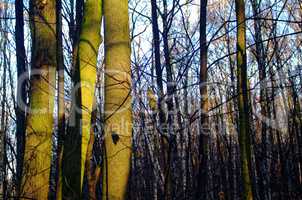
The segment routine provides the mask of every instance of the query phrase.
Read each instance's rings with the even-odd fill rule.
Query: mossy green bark
[[[35,199],[47,199],[48,195],[49,185],[50,167],[51,165],[53,121],[53,116],[55,84],[56,58],[56,28],[55,24],[56,20],[55,7],[55,0],[48,0],[44,1],[40,0],[30,0],[30,12],[32,39],[32,60],[31,73],[32,73],[30,81],[31,85],[30,98],[30,108],[27,121],[25,151],[24,157],[21,196],[23,197]]]
[[[98,51],[101,41],[101,34],[102,4],[102,0],[86,0],[84,5],[83,16],[76,59],[76,62],[74,74],[75,88],[74,86],[75,93],[73,101],[74,105],[72,109],[72,113],[69,124],[67,137],[64,142],[62,174],[62,190],[63,194],[59,194],[58,199],[75,198],[80,198],[82,190],[88,144],[90,139],[91,119],[95,89]]]
[[[81,31],[80,36],[78,56],[80,77],[81,91],[81,102],[82,116],[81,120],[82,125],[81,160],[81,186],[83,185],[83,181],[85,165],[87,149],[89,141],[91,125],[91,117],[93,106],[94,96],[95,90],[97,63],[98,51],[101,41],[101,34],[100,36],[102,13],[102,0],[86,0],[84,7],[84,12]]]

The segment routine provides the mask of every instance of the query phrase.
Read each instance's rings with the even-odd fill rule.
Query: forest
[[[302,200],[302,0],[0,0],[0,199],[9,200]]]

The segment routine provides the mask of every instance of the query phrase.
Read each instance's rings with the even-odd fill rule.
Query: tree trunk
[[[173,144],[172,143],[174,136],[174,130],[173,126],[174,120],[174,105],[173,100],[175,89],[175,83],[173,80],[173,74],[170,56],[169,43],[168,33],[169,33],[168,15],[167,4],[167,0],[163,0],[163,6],[164,10],[162,16],[163,32],[162,36],[165,65],[167,77],[167,94],[165,100],[167,104],[168,115],[167,124],[168,141],[163,140],[163,149],[165,153],[164,172],[165,177],[164,188],[164,196],[165,200],[168,200],[172,198],[172,183],[171,185],[172,179],[171,175],[172,165],[172,158],[171,160]]]
[[[158,131],[160,132],[161,136],[160,141],[162,152],[164,172],[165,175],[169,173],[165,172],[167,171],[167,156],[168,158],[167,151],[168,147],[167,146],[168,143],[166,135],[167,131],[166,118],[164,111],[164,94],[163,85],[162,74],[160,50],[160,40],[159,31],[158,20],[157,9],[158,9],[157,5],[156,0],[151,0],[152,23],[153,42],[154,54],[155,63],[156,79],[158,90],[157,88],[158,94],[157,107],[159,114],[159,120]],[[164,180],[164,191],[166,184],[166,180]],[[165,191],[162,192],[165,194]]]
[[[207,42],[206,33],[207,11],[207,6],[208,0],[200,0],[200,75],[199,73],[200,81],[199,85],[200,95],[200,127],[201,129],[199,137],[199,155],[200,153],[199,169],[197,179],[196,199],[202,199],[206,198],[207,192],[208,169],[208,163],[209,145],[208,141],[209,133],[208,105],[207,77]]]
[[[90,200],[97,200],[97,196],[96,190],[98,181],[97,179],[100,172],[100,168],[98,165],[94,166],[93,163],[94,162],[93,159],[94,153],[93,155],[93,150],[95,139],[95,134],[93,126],[90,130],[90,137],[88,146],[87,151],[86,161],[85,166],[85,173],[87,177],[88,192],[88,196]],[[95,101],[97,100],[94,100],[93,107],[94,108],[91,115],[91,124],[94,125],[96,124],[97,118],[97,114],[96,103]]]
[[[26,92],[27,77],[23,78],[28,73],[26,67],[26,58],[24,42],[24,28],[23,5],[23,0],[15,0],[15,15],[16,19],[15,32],[16,43],[17,75],[17,98],[16,119],[18,123],[16,123],[16,127],[17,149],[17,155],[16,178],[16,183],[17,197],[19,193],[22,175],[23,161],[24,155],[25,135],[26,117],[25,113],[26,109],[27,90]]]
[[[155,67],[156,75],[156,79],[158,90],[158,98],[157,105],[159,113],[159,120],[160,124],[159,125],[160,129],[159,130],[163,132],[162,127],[165,122],[165,115],[163,111],[162,104],[164,92],[163,89],[162,72],[160,58],[160,47],[159,30],[157,16],[157,7],[156,0],[151,0],[152,21],[153,43],[154,53]]]
[[[57,106],[58,112],[57,117],[58,115],[57,140],[56,169],[56,187],[57,197],[61,198],[62,193],[62,171],[60,170],[62,166],[63,141],[63,140],[65,133],[65,102],[64,95],[65,97],[64,84],[64,66],[63,47],[63,43],[62,39],[63,35],[62,30],[62,0],[56,0],[56,16],[57,20],[56,22],[57,36],[56,34],[57,42],[57,56],[56,54],[57,62],[57,71],[58,81],[57,85],[58,91],[58,97]]]
[[[97,65],[98,49],[101,42],[100,30],[102,11],[101,0],[91,0],[84,3],[83,18],[81,25],[78,43],[79,44],[74,46],[74,50],[77,55],[75,58],[75,62],[74,81],[75,81],[74,90],[72,113],[70,119],[67,132],[64,143],[62,170],[63,185],[62,189],[63,193],[63,198],[77,198],[81,197],[85,167],[86,157],[90,134],[91,124],[91,114],[93,110],[93,104],[96,79],[97,75],[96,71]],[[79,12],[80,8],[77,8],[77,16],[81,15]]]
[[[130,51],[129,27],[128,20],[128,0],[106,0],[103,7],[105,20],[105,74],[105,150],[103,172],[103,200],[109,199],[112,200],[125,199],[125,197],[130,169],[132,134],[131,90]]]
[[[21,196],[23,197],[37,199],[47,199],[49,190],[49,182],[52,152],[53,117],[55,84],[56,58],[56,28],[55,24],[56,20],[55,6],[55,0],[42,1],[36,0],[30,0],[30,13],[32,40],[32,56],[31,77],[30,106],[30,110],[27,121],[25,149],[23,166],[22,189]]]
[[[7,99],[6,97],[7,93],[6,82],[7,64],[8,66],[6,51],[8,38],[6,33],[2,33],[4,37],[3,47],[1,48],[5,49],[2,52],[3,64],[2,85],[0,90],[2,95],[1,102],[1,111],[0,132],[0,162],[0,191],[1,195],[4,200],[8,199],[8,192],[7,169],[7,152],[6,148],[7,140],[6,122],[7,122],[6,118],[7,118],[6,107]],[[7,12],[7,7],[5,10],[5,16]],[[7,25],[5,21],[5,23],[5,29]]]
[[[267,97],[266,84],[266,77],[265,60],[264,49],[262,41],[262,31],[261,22],[258,18],[254,22],[255,39],[256,47],[256,59],[258,67],[258,71],[260,84],[260,109],[261,117],[267,117],[267,109],[266,105],[270,103],[269,102]],[[269,191],[268,179],[268,175],[267,171],[268,167],[267,156],[268,158],[267,151],[267,126],[263,119],[260,119],[261,123],[261,155],[255,155],[256,162],[260,162],[262,164],[257,164],[259,179],[259,192],[260,198],[264,200],[267,199],[267,191]],[[259,13],[260,4],[256,0],[252,0],[252,8],[253,14],[256,18],[261,17]]]
[[[236,8],[237,28],[237,78],[238,86],[237,84],[239,119],[239,138],[240,154],[241,166],[243,182],[243,199],[248,200],[253,200],[252,188],[252,184],[250,174],[251,153],[250,140],[250,114],[249,116],[250,110],[248,92],[247,67],[246,46],[245,9],[245,5],[244,0],[236,0],[235,4]]]

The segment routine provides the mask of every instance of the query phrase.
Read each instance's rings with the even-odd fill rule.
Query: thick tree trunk
[[[105,21],[105,75],[105,150],[103,172],[103,199],[117,200],[124,199],[127,190],[127,186],[130,169],[132,134],[131,90],[130,51],[129,26],[128,17],[128,0],[105,0],[103,6]]]
[[[22,189],[21,196],[23,197],[37,199],[47,199],[49,190],[49,182],[51,162],[53,123],[54,95],[55,89],[56,53],[56,28],[55,24],[56,20],[55,6],[56,8],[55,0],[42,1],[38,0],[30,0],[30,13],[32,40],[32,56],[31,77],[30,106],[30,110],[27,121],[25,150],[24,157],[22,183]]]

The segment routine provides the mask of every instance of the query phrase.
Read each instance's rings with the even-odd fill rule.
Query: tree
[[[93,166],[94,154],[93,148],[96,140],[95,137],[95,131],[93,127],[90,130],[90,136],[89,143],[87,148],[87,152],[85,166],[85,173],[87,177],[88,195],[90,200],[97,200],[97,192],[96,187],[97,189],[98,184],[100,184],[100,176],[101,168],[99,165],[95,166]],[[95,125],[97,121],[97,110],[95,100],[94,101],[93,106],[93,110],[91,114],[91,125]]]
[[[251,158],[250,135],[250,111],[248,93],[247,67],[246,44],[246,39],[245,16],[245,5],[244,0],[236,0],[235,4],[236,8],[237,30],[237,89],[238,95],[239,125],[239,136],[240,156],[242,172],[244,193],[243,191],[243,199],[249,200],[253,199],[250,167],[251,167]]]
[[[20,190],[20,186],[22,174],[22,169],[24,152],[25,138],[26,117],[25,113],[27,96],[26,85],[26,80],[22,80],[21,77],[27,74],[25,59],[26,61],[26,57],[24,43],[24,28],[23,5],[23,0],[15,0],[15,14],[16,20],[15,31],[17,59],[17,76],[18,80],[17,91],[17,111],[16,116],[18,123],[16,124],[17,152],[16,182],[17,190],[18,191]]]
[[[24,159],[23,166],[22,189],[21,196],[23,197],[37,199],[47,199],[49,187],[49,180],[50,174],[52,141],[53,123],[54,96],[55,88],[56,54],[56,28],[55,24],[56,20],[55,5],[55,0],[44,1],[32,0],[30,3],[30,14],[32,41],[32,58],[30,86],[31,86],[30,95],[30,108],[27,121],[26,130],[26,137]]]
[[[264,45],[262,42],[263,39],[261,21],[256,17],[261,17],[260,13],[260,2],[256,0],[251,0],[253,14],[257,20],[254,21],[254,26],[255,38],[256,46],[255,57],[258,67],[258,73],[260,85],[260,101],[261,117],[267,117],[267,113],[269,105],[269,101],[267,96],[266,85],[266,71],[265,50]],[[269,195],[268,193],[270,185],[269,186],[268,172],[267,174],[268,164],[267,160],[268,154],[268,148],[267,148],[269,141],[268,142],[267,131],[268,128],[266,123],[262,119],[261,126],[261,136],[262,156],[255,155],[256,159],[256,163],[257,169],[259,176],[259,194],[261,199],[265,199]]]
[[[2,51],[3,65],[3,78],[2,83],[1,90],[0,90],[3,96],[1,100],[1,111],[0,132],[0,136],[1,134],[0,143],[0,176],[1,180],[0,185],[0,190],[3,199],[7,199],[8,197],[8,191],[7,170],[8,160],[6,148],[7,146],[7,131],[6,133],[7,127],[7,119],[6,121],[7,115],[6,116],[7,109],[5,105],[6,103],[6,98],[7,92],[6,83],[7,85],[6,78],[8,65],[7,61],[8,61],[6,49],[7,47],[7,40],[4,40],[3,48],[6,50]],[[6,39],[7,37],[7,33],[2,33],[2,34]],[[7,8],[5,11],[5,16],[7,13]],[[5,23],[5,26],[7,26],[7,23]]]
[[[208,163],[207,165],[209,147],[208,140],[209,128],[208,109],[208,105],[207,76],[207,45],[206,31],[207,15],[207,0],[200,0],[200,59],[199,84],[200,84],[199,88],[201,100],[200,101],[200,108],[201,110],[200,115],[200,119],[201,127],[199,138],[199,153],[201,157],[199,164],[199,168],[197,180],[197,186],[196,190],[197,198],[206,197],[207,173]]]
[[[56,33],[57,45],[56,53],[57,65],[57,69],[58,83],[57,81],[58,98],[57,102],[58,112],[57,117],[58,115],[58,122],[57,120],[58,125],[57,138],[57,155],[56,159],[57,163],[56,170],[56,186],[57,196],[61,197],[62,187],[62,180],[58,180],[62,178],[62,172],[60,169],[62,165],[63,141],[63,140],[65,133],[65,98],[64,100],[65,95],[65,91],[64,86],[65,86],[64,79],[64,71],[65,73],[64,64],[63,43],[62,20],[62,0],[56,0],[56,19],[57,17],[56,23],[57,35]]]
[[[77,198],[81,196],[83,183],[87,150],[90,137],[91,121],[91,116],[93,108],[93,104],[96,78],[97,60],[99,46],[101,42],[100,30],[102,11],[101,13],[102,4],[101,0],[93,0],[89,1],[86,1],[84,5],[83,16],[81,27],[74,74],[74,91],[72,112],[66,138],[65,136],[62,169],[63,198]]]
[[[161,64],[160,45],[160,33],[158,23],[158,14],[157,12],[158,8],[156,0],[151,0],[151,11],[152,29],[153,43],[154,65],[156,74],[157,92],[157,109],[159,119],[158,126],[158,130],[160,134],[160,138],[161,152],[162,152],[165,178],[164,183],[163,195],[166,195],[166,198],[169,198],[169,194],[168,190],[170,190],[169,186],[170,172],[169,166],[170,164],[168,160],[169,154],[168,150],[169,146],[167,138],[167,130],[166,117],[164,111],[164,99],[163,76],[163,72]],[[166,61],[170,62],[168,46],[167,30],[165,30],[165,39],[166,46],[165,50],[166,54]],[[166,17],[164,17],[165,25],[165,29],[167,28],[166,21]],[[172,96],[168,98],[170,98],[170,106],[171,104]],[[155,116],[154,122],[156,125],[156,115]],[[171,67],[169,62],[169,66],[171,70]],[[172,122],[170,120],[170,125]],[[155,108],[156,106],[152,106]],[[170,113],[169,115],[171,115],[171,111]],[[166,15],[167,13],[163,14]],[[160,149],[159,147],[156,148]],[[155,109],[152,110],[155,111]]]
[[[125,198],[130,167],[132,125],[131,102],[131,87],[130,64],[130,43],[129,36],[128,13],[128,0],[105,0],[103,10],[104,10],[105,26],[105,100],[105,150],[103,172],[103,199],[117,200]]]
[[[222,1],[192,0],[105,0],[105,14],[104,23],[102,16],[103,9],[100,0],[45,0],[15,1],[3,0],[0,4],[0,133],[0,199],[129,199],[133,200],[172,199],[226,199],[230,200],[249,199],[300,199],[302,192],[302,119],[301,115],[302,49],[301,0],[272,1],[266,0],[226,0]],[[105,24],[105,50],[101,45],[101,27]],[[27,54],[32,54],[32,58],[26,59]],[[126,10],[129,3],[129,16]],[[27,36],[31,29],[32,37]]]
[[[162,132],[165,130],[162,130],[163,126],[165,122],[165,115],[163,109],[162,102],[164,93],[163,89],[162,72],[160,58],[160,42],[159,31],[158,22],[157,7],[156,0],[151,0],[151,11],[152,25],[153,43],[154,59],[156,75],[157,91],[158,95],[157,108],[159,112],[159,123],[160,131]]]

